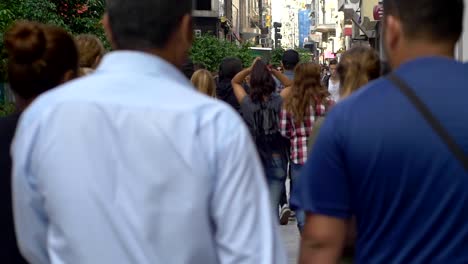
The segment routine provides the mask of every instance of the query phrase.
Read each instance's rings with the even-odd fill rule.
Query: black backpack
[[[253,114],[253,137],[259,153],[261,160],[265,162],[271,159],[273,153],[282,155],[287,157],[287,152],[286,139],[281,135],[279,125],[279,113],[273,108],[262,102],[257,110]]]

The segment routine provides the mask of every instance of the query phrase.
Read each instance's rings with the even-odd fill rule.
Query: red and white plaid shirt
[[[332,100],[327,100],[327,106],[324,104],[318,104],[315,108],[311,105],[309,109],[308,113],[311,113],[303,120],[302,124],[298,124],[294,119],[293,115],[287,111],[283,108],[280,114],[280,131],[283,136],[290,139],[291,147],[291,160],[293,163],[302,165],[306,163],[308,154],[308,139],[311,134],[316,118],[324,116],[329,109],[334,103]]]

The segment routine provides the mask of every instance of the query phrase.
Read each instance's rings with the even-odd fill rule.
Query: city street
[[[300,239],[298,230],[296,225],[296,221],[290,220],[289,224],[285,226],[280,226],[281,232],[283,237],[283,241],[287,250],[288,258],[288,263],[291,264],[297,264],[298,262],[299,247]]]

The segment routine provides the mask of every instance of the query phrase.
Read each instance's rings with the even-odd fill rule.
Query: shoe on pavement
[[[291,214],[291,211],[287,205],[285,205],[281,208],[280,217],[280,225],[287,225],[289,223],[289,219]]]
[[[293,211],[291,211],[290,216],[291,218],[295,218],[296,217],[296,213]]]

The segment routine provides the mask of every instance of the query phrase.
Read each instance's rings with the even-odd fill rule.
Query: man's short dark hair
[[[114,42],[118,49],[126,49],[137,50],[157,48],[164,48],[175,30],[180,24],[183,17],[188,14],[190,15],[192,10],[192,0],[179,0],[175,1],[161,0],[107,0],[107,9]]]
[[[233,57],[228,57],[223,59],[220,65],[219,70],[219,79],[222,80],[232,80],[235,76],[236,75],[243,70],[243,67],[242,62],[239,58]]]
[[[192,77],[195,71],[195,69],[193,61],[191,59],[187,59],[183,65],[182,66],[181,70],[184,75],[190,80]]]
[[[333,65],[338,65],[338,61],[335,59],[331,59],[333,60],[330,60],[329,64],[330,66]]]
[[[283,65],[286,70],[294,70],[294,69],[300,61],[300,57],[298,52],[294,50],[288,50],[283,53],[282,60]]]
[[[450,41],[454,43],[458,40],[463,30],[463,19],[464,5],[463,0],[448,0],[444,1],[440,0],[384,0],[384,11],[386,15],[392,15],[398,17],[402,22],[405,35],[412,38],[419,38],[434,41]]]

